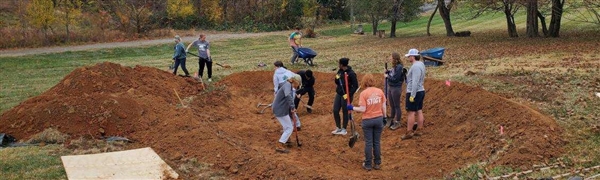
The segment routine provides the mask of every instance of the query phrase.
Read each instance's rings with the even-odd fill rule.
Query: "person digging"
[[[284,81],[280,85],[279,89],[276,91],[274,100],[272,103],[272,111],[276,118],[282,126],[283,132],[280,138],[276,144],[275,152],[284,153],[290,153],[286,146],[286,143],[289,139],[293,132],[293,125],[292,121],[290,117],[290,112],[295,114],[296,110],[294,104],[294,95],[292,91],[292,86],[299,86],[299,80],[284,75],[283,79]]]
[[[299,102],[301,101],[301,97],[305,94],[308,93],[309,99],[308,98],[307,108],[306,108],[308,113],[312,113],[312,106],[314,102],[315,91],[314,89],[315,79],[311,70],[302,70],[297,72],[297,74],[301,76],[302,82],[302,83],[301,87],[297,90],[296,94],[295,103],[296,108],[298,108]]]

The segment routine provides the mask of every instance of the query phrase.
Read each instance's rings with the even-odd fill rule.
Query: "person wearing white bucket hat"
[[[418,129],[422,129],[424,120],[423,112],[422,112],[424,96],[425,96],[424,81],[426,72],[424,63],[420,61],[420,55],[418,49],[410,49],[405,56],[409,58],[409,60],[412,64],[409,70],[408,70],[406,83],[407,83],[406,105],[406,109],[408,113],[407,118],[407,130],[406,134],[401,137],[402,140],[409,139],[416,135],[420,135],[415,131]],[[418,125],[417,129],[414,129],[413,126],[415,122],[415,113],[418,119]]]

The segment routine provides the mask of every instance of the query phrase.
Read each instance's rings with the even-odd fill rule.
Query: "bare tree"
[[[391,19],[390,17],[391,22],[391,26],[390,37],[396,37],[396,24],[400,17],[400,6],[403,2],[405,0],[394,0],[394,2],[392,6],[391,15]]]
[[[563,0],[552,0],[552,15],[549,29],[549,33],[548,36],[551,37],[559,37],[560,27],[562,17],[563,9],[565,1]]]
[[[440,15],[442,18],[444,22],[446,30],[447,36],[454,36],[454,32],[452,27],[450,15],[450,11],[456,1],[454,0],[449,0],[448,4],[447,2],[446,4],[446,0],[438,0],[438,7]]]
[[[536,0],[527,0],[526,4],[527,10],[527,16],[526,31],[526,35],[529,37],[539,37],[538,15],[539,11],[538,10],[538,1]]]

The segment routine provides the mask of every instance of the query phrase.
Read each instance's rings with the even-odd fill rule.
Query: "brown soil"
[[[441,81],[427,79],[425,86],[427,90],[424,110],[426,126],[421,137],[403,141],[399,138],[406,130],[384,130],[382,140],[383,170],[367,172],[361,169],[364,143],[361,138],[354,149],[347,146],[348,136],[333,136],[329,133],[334,129],[331,106],[334,93],[333,74],[315,72],[317,94],[313,114],[307,114],[303,107],[299,111],[303,126],[298,135],[304,146],[291,148],[290,154],[277,154],[273,148],[281,133],[281,127],[268,110],[265,114],[258,114],[257,103],[269,103],[272,99],[272,71],[256,71],[233,74],[210,86],[209,91],[202,91],[200,84],[190,78],[182,78],[154,68],[137,66],[132,68],[110,63],[102,63],[95,66],[76,69],[54,87],[39,96],[29,99],[0,116],[0,131],[23,140],[52,126],[74,139],[83,136],[102,137],[102,132],[107,136],[123,136],[136,141],[130,148],[151,147],[176,169],[185,159],[194,158],[209,164],[214,171],[222,170],[228,176],[235,179],[290,178],[295,179],[365,179],[369,178],[400,179],[424,179],[448,176],[455,170],[471,163],[486,162],[495,165],[503,165],[525,169],[563,154],[561,146],[565,144],[559,135],[563,132],[553,119],[525,106],[478,88],[455,83],[448,87]],[[197,179],[198,174],[178,172],[186,179]],[[186,107],[180,105],[174,89],[184,101]],[[504,135],[499,134],[500,125],[504,126]],[[355,119],[360,123],[360,114],[355,113]]]

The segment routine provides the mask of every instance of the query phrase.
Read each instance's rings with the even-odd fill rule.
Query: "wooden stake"
[[[181,98],[180,97],[175,89],[176,88],[173,89],[180,102],[183,107],[184,105]]]

